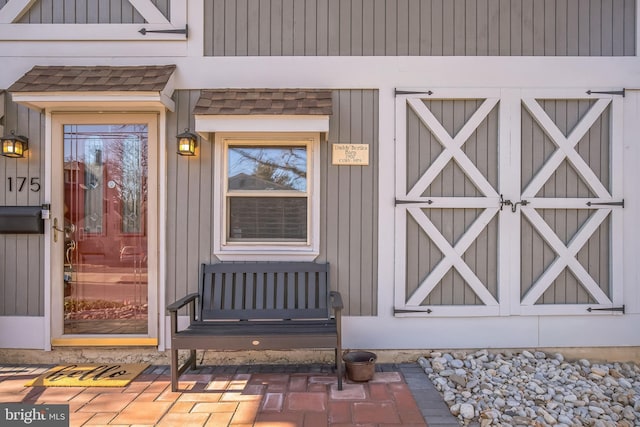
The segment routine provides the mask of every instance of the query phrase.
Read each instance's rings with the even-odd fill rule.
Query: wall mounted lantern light
[[[178,134],[176,137],[178,141],[178,148],[177,153],[184,156],[194,156],[197,145],[197,136],[186,129],[183,133]]]
[[[13,130],[9,136],[3,136],[0,140],[2,148],[1,154],[6,157],[16,158],[20,158],[24,157],[24,153],[28,150],[28,138],[24,136],[20,135],[15,135]]]

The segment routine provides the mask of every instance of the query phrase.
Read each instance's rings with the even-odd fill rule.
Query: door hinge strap
[[[623,312],[621,313],[625,314],[625,305],[620,306],[622,307],[601,308],[593,308],[591,307],[587,308],[588,313],[589,312],[596,311],[604,311]]]
[[[430,90],[424,91],[408,91],[395,89],[394,92],[395,96],[402,95],[413,95],[422,94],[431,95],[434,93]]]
[[[618,95],[622,95],[620,96],[625,97],[625,89],[623,88],[622,90],[618,91],[595,91],[589,90],[585,92],[589,95],[596,94]]]
[[[588,206],[620,206],[624,209],[624,198],[623,200],[614,202],[592,202],[590,201],[585,204]]]
[[[426,200],[403,200],[395,199],[395,204],[396,206],[402,204],[426,204],[430,205],[434,202],[430,199]]]
[[[145,28],[141,28],[138,32],[143,35],[145,35],[148,33],[154,33],[175,34],[184,34],[186,39],[187,37],[188,39],[188,24],[187,26],[186,24],[184,29],[177,29],[155,30],[148,30]]]
[[[432,312],[432,310],[430,309],[422,310],[402,309],[398,309],[394,308],[394,314],[411,313],[424,313],[431,314]]]

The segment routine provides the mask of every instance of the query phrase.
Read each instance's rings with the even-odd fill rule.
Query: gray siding
[[[19,22],[24,23],[47,24],[75,24],[144,23],[145,21],[128,0],[38,0],[22,17]],[[165,16],[169,18],[169,6],[170,0],[154,0],[152,1]]]
[[[411,295],[442,259],[442,253],[411,215],[407,215],[406,231],[407,235],[406,294]],[[411,189],[442,151],[441,144],[410,108],[407,113],[407,192]],[[495,108],[462,147],[465,153],[496,190],[498,185],[498,107]],[[498,230],[497,217],[494,218],[464,254],[463,259],[493,296],[497,298],[497,246]],[[421,305],[475,305],[483,303],[453,267],[425,299]],[[452,247],[481,213],[484,209],[444,209],[424,208],[424,213],[449,243]],[[483,197],[458,165],[452,159],[424,193],[424,197]],[[425,101],[426,105],[451,136],[455,135],[469,119],[481,104],[482,100],[447,100],[443,101]]]
[[[0,234],[0,316],[44,316],[44,277],[43,268],[44,240],[43,235],[28,235]],[[15,129],[16,134],[28,135],[29,139],[28,159],[11,159],[0,156],[0,206],[40,206],[44,201],[44,145],[44,117],[38,113],[12,103],[7,98],[5,116],[5,133]],[[39,192],[30,191],[29,185],[31,178],[39,178],[41,187]],[[15,187],[17,177],[27,177],[27,184],[21,192]],[[9,191],[9,177],[13,180],[13,189]]]
[[[334,114],[331,118],[328,140],[321,143],[321,195],[323,202],[321,209],[321,254],[318,260],[331,262],[332,286],[341,291],[345,302],[345,313],[351,315],[375,315],[377,310],[377,269],[378,119],[378,93],[372,90],[356,91],[334,91]],[[167,224],[166,297],[169,302],[197,289],[200,262],[215,262],[212,252],[213,184],[213,144],[202,139],[197,156],[190,158],[178,156],[175,151],[175,135],[187,128],[194,129],[192,111],[200,91],[175,91],[176,112],[167,114]],[[44,316],[43,297],[43,236],[0,235],[0,315]],[[13,129],[30,137],[29,159],[8,159],[0,156],[0,205],[41,205],[44,192],[8,192],[7,177],[44,177],[44,147],[40,145],[44,138],[44,117],[37,113],[7,101],[6,131]],[[331,166],[330,143],[366,143],[370,144],[370,166]]]
[[[342,90],[333,92],[333,115],[330,120],[330,127],[327,144],[322,144],[321,159],[322,163],[321,214],[321,259],[329,262],[332,267],[331,275],[332,287],[341,292],[345,305],[345,315],[377,315],[378,222],[378,92],[373,90]],[[332,143],[358,143],[369,144],[369,166],[331,166],[331,147]]]
[[[179,156],[176,152],[176,135],[188,128],[193,130],[195,126],[192,111],[200,94],[198,90],[189,91],[179,90],[174,93],[177,111],[168,113],[167,124],[167,182],[166,251],[167,255],[166,266],[166,296],[169,303],[190,293],[198,291],[200,264],[213,262],[212,226],[213,222],[213,199],[215,191],[213,183],[213,174],[214,162],[212,141],[200,140],[197,156],[191,157]]]
[[[205,2],[205,55],[211,56],[478,56],[635,56],[635,33],[636,17],[635,0],[344,0],[211,0]]]
[[[530,222],[523,218],[521,230],[521,296],[523,296],[556,258],[556,254],[546,243]],[[577,145],[577,151],[606,188],[610,190],[610,111],[606,110]],[[557,148],[527,111],[523,107],[522,114],[521,148],[522,152],[522,189],[526,187],[535,174]],[[610,219],[607,219],[578,253],[577,258],[606,294],[610,295]],[[572,197],[586,198],[595,196],[575,169],[565,159],[535,197],[561,198]],[[548,100],[540,102],[546,113],[564,134],[568,135],[592,105],[594,101],[582,100]],[[593,303],[594,301],[569,270],[565,269],[538,301],[537,304],[562,303]],[[565,244],[569,242],[594,211],[573,209],[546,209],[538,211],[547,223]]]
[[[331,286],[342,293],[345,305],[345,315],[375,315],[377,311],[377,253],[378,135],[378,93],[372,90],[334,91],[333,108],[328,139],[321,142],[321,253],[319,260],[331,263]],[[214,191],[213,178],[214,159],[212,141],[201,140],[198,156],[190,158],[178,156],[175,152],[175,135],[187,128],[193,129],[194,125],[191,113],[200,91],[175,91],[176,113],[169,113],[167,132],[168,201],[167,221],[167,302],[198,290],[199,263],[217,262],[213,256],[212,231]],[[370,166],[331,166],[331,143],[366,143],[370,145]]]

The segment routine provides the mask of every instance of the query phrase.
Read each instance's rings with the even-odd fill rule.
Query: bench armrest
[[[193,293],[186,296],[167,306],[167,310],[168,310],[170,314],[171,324],[171,332],[172,338],[178,331],[178,310],[184,306],[190,304],[189,316],[192,324],[195,320],[195,302],[199,297],[199,293]]]
[[[337,291],[330,291],[331,303],[333,309],[336,310],[342,310],[343,308],[343,302],[341,296],[341,294]]]
[[[189,303],[196,300],[199,296],[199,294],[197,293],[192,293],[182,298],[167,306],[167,310],[171,312],[175,312],[177,311],[184,306]]]

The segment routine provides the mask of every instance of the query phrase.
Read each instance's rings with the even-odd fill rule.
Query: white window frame
[[[265,261],[291,260],[312,261],[319,255],[320,227],[320,132],[314,132],[260,133],[246,132],[236,132],[234,133],[216,133],[214,141],[215,162],[214,187],[213,238],[214,246],[214,255],[224,261],[242,260]],[[285,146],[294,145],[307,146],[307,196],[308,200],[307,221],[307,242],[251,242],[227,241],[227,194],[226,187],[227,183],[228,145],[262,145],[269,146],[281,145]]]

